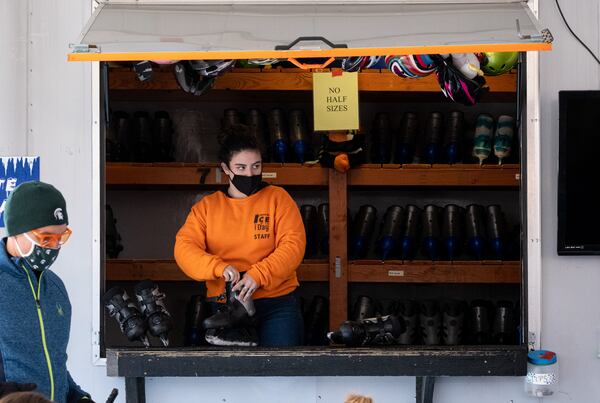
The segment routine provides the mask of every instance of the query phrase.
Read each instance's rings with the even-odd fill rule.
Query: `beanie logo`
[[[58,208],[54,210],[54,217],[55,217],[57,221],[62,221],[64,218],[62,210],[62,208]]]

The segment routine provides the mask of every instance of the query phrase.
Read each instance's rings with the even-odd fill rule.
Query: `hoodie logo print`
[[[254,229],[254,240],[264,239],[268,239],[270,236],[269,232],[270,224],[270,214],[256,214],[253,221]]]

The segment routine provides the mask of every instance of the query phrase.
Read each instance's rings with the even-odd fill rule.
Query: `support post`
[[[126,403],[146,403],[145,396],[145,377],[126,377],[125,379],[126,399]]]
[[[416,403],[433,403],[433,395],[435,378],[430,376],[417,376],[416,379]]]
[[[343,321],[347,320],[348,290],[347,233],[347,174],[339,172],[333,169],[329,169],[329,266],[329,286],[330,290],[329,313],[329,327],[333,332]]]

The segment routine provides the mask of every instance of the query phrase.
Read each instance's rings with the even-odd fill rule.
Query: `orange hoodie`
[[[248,197],[241,199],[230,198],[222,192],[218,191],[205,197],[193,206],[184,224],[177,233],[174,251],[176,262],[186,275],[198,281],[206,281],[209,297],[218,296],[224,292],[223,270],[229,264],[241,272],[247,272],[257,283],[259,287],[254,294],[254,298],[276,297],[290,293],[299,285],[295,272],[303,258],[306,242],[304,226],[296,203],[284,189],[276,186],[267,186]]]

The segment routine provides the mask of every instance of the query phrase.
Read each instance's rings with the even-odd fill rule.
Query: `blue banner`
[[[0,228],[4,228],[4,220],[3,218],[6,200],[11,192],[21,183],[31,181],[39,181],[40,175],[40,157],[0,157]]]

